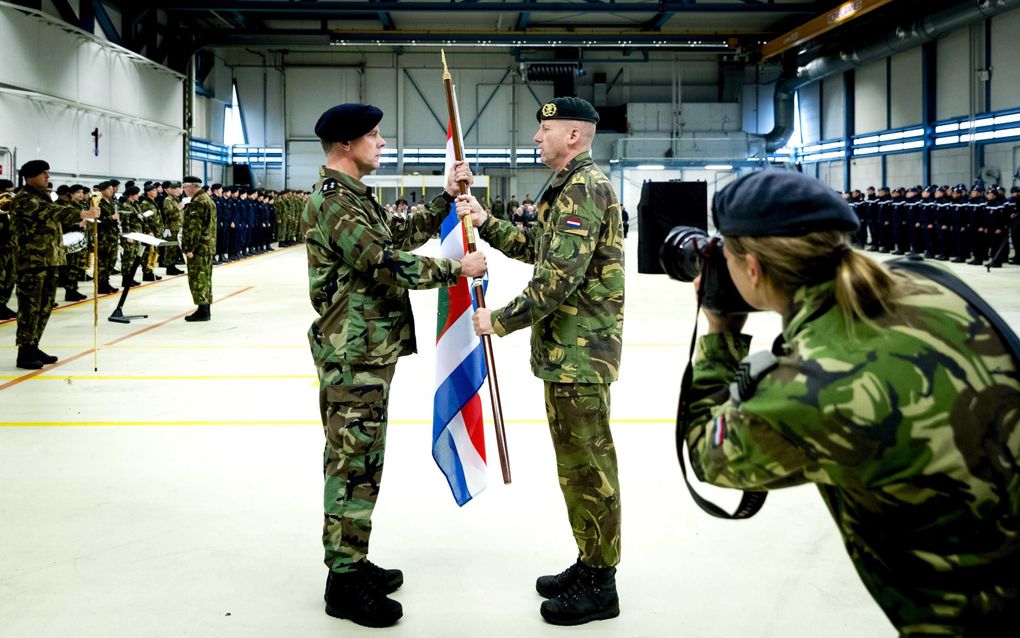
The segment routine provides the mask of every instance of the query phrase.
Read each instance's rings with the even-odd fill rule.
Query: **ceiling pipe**
[[[776,85],[774,97],[774,129],[764,136],[768,153],[775,152],[786,144],[793,132],[794,117],[794,95],[796,90],[810,83],[919,46],[936,39],[960,28],[1001,14],[1020,6],[1020,0],[973,0],[923,18],[905,27],[897,27],[871,43],[831,56],[820,57],[797,69],[785,72]]]

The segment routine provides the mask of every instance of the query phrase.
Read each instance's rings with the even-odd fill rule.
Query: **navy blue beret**
[[[330,108],[321,115],[314,128],[315,135],[323,141],[342,142],[348,142],[364,135],[373,129],[382,120],[383,112],[375,106],[356,103],[345,103]]]
[[[712,207],[714,223],[720,234],[731,236],[800,236],[811,232],[833,230],[853,233],[859,229],[859,221],[846,202],[828,186],[816,179],[794,171],[764,170],[742,176],[715,195]]]
[[[185,176],[182,181],[185,184],[202,184],[202,179],[198,177],[194,176]]]
[[[598,113],[594,107],[584,99],[576,97],[558,97],[542,105],[536,112],[536,119],[540,122],[546,120],[560,119],[593,122],[597,124],[600,118]]]

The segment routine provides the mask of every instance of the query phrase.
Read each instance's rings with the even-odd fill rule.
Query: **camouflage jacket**
[[[320,317],[313,322],[308,335],[313,357],[318,367],[327,362],[379,366],[395,362],[398,357],[416,352],[415,333],[408,289],[425,289],[452,286],[462,272],[460,262],[452,259],[423,257],[407,252],[422,245],[438,232],[450,204],[441,196],[435,198],[422,213],[404,219],[389,214],[373,197],[371,188],[352,177],[322,166],[319,181],[302,214],[301,231],[306,241],[311,303]]]
[[[143,232],[143,225],[139,202],[134,202],[126,200],[119,207],[118,211],[120,216],[120,226],[122,234],[131,233],[138,233]]]
[[[990,629],[993,615],[1020,614],[1020,376],[1006,347],[987,322],[954,293],[919,275],[900,273],[899,310],[878,320],[877,329],[858,322],[850,326],[834,300],[833,282],[799,290],[795,298],[795,311],[785,323],[777,367],[754,383],[730,386],[751,342],[748,336],[709,334],[699,339],[692,397],[693,426],[687,440],[696,474],[720,486],[770,489],[815,482],[841,532],[851,558],[864,584],[902,635],[1003,635]]]
[[[536,377],[555,382],[609,383],[617,379],[621,359],[624,291],[624,263],[621,207],[607,178],[592,161],[588,152],[576,157],[558,174],[538,202],[538,226],[521,230],[509,222],[490,216],[480,229],[481,236],[507,256],[535,265],[533,277],[523,292],[504,307],[493,311],[492,320],[495,333],[501,336],[532,325],[531,366]]]
[[[181,246],[183,252],[198,255],[212,256],[215,252],[217,224],[217,215],[215,203],[207,193],[199,191],[184,208],[184,216]]]
[[[66,264],[66,253],[62,241],[63,225],[76,226],[81,220],[81,210],[76,206],[54,203],[49,196],[27,185],[19,189],[11,203],[11,218],[16,258],[18,267],[27,269],[62,266]]]
[[[100,237],[105,238],[103,241],[116,240],[120,235],[120,222],[113,219],[113,215],[119,213],[119,208],[117,203],[111,199],[101,198],[99,205],[100,212],[99,227]]]
[[[181,229],[183,221],[183,213],[179,199],[172,195],[168,195],[163,202],[162,216],[164,225],[171,230],[174,235]],[[169,239],[176,240],[176,236],[173,236]]]
[[[161,214],[158,206],[156,202],[147,198],[141,198],[138,203],[138,207],[141,214],[143,232],[161,238],[164,227]]]

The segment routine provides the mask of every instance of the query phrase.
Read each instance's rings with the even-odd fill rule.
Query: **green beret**
[[[536,114],[537,121],[560,119],[592,122],[597,124],[600,120],[598,113],[592,105],[584,99],[576,97],[559,97],[547,102],[540,107]]]

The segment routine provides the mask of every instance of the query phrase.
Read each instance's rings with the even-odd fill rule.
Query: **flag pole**
[[[490,335],[482,335],[481,339],[488,371],[488,382],[496,434],[497,447],[504,484],[511,484],[511,476],[498,380]],[[441,50],[443,69],[443,79],[447,101],[452,140],[454,147],[454,153],[456,161],[464,161],[464,153],[459,114],[452,77],[448,69],[445,56],[445,51]],[[486,308],[485,304],[482,278],[475,278],[472,282],[473,297],[478,308]],[[465,228],[469,254],[477,250],[473,224],[469,220],[461,220]],[[466,181],[460,181],[459,186],[461,194],[469,194],[469,187]]]

